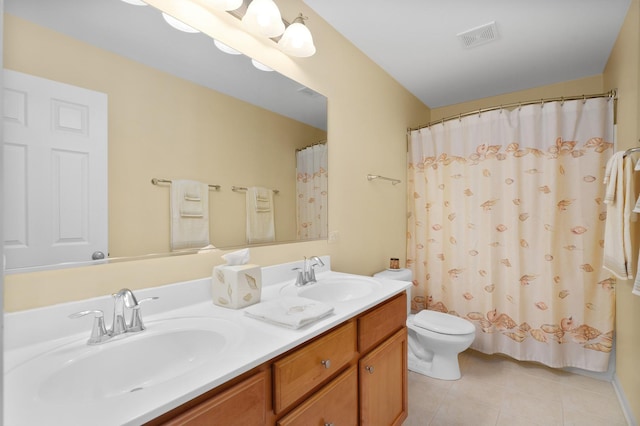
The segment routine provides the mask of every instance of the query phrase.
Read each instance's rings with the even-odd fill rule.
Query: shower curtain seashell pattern
[[[503,353],[521,360],[537,361],[553,367],[572,366],[594,371],[606,371],[612,346],[615,302],[615,282],[602,267],[602,248],[606,213],[603,179],[605,165],[612,152],[612,102],[604,97],[590,100],[527,106],[511,111],[492,111],[411,132],[408,166],[408,264],[415,276],[411,300],[412,310],[432,309],[466,318],[476,325],[477,333],[472,348],[487,353]]]

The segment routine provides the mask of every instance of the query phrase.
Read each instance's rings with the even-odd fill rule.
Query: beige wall
[[[4,56],[6,68],[106,93],[109,105],[109,249],[111,258],[169,251],[169,186],[151,186],[151,177],[171,179],[193,179],[222,186],[219,191],[210,191],[211,241],[217,247],[239,246],[245,242],[244,194],[231,191],[231,186],[262,186],[279,189],[280,193],[274,199],[276,218],[276,234],[279,241],[296,240],[295,200],[295,149],[326,139],[326,132],[159,71],[7,14],[5,22],[5,36]]]
[[[618,88],[617,131],[618,149],[622,150],[640,146],[640,0],[632,0],[625,22],[611,54],[604,73],[604,81],[605,89]],[[640,298],[631,294],[633,282],[618,280],[616,292],[616,375],[636,421],[640,421],[640,369],[638,365],[640,350]],[[638,251],[640,244],[640,233],[636,232],[634,244],[634,259],[638,258]],[[640,184],[640,173],[636,173],[636,182]]]
[[[329,230],[338,233],[338,240],[332,244],[322,241],[253,248],[251,252],[253,262],[263,265],[299,260],[304,256],[328,254],[332,256],[332,266],[337,270],[368,275],[388,267],[388,257],[400,257],[404,262],[406,223],[406,128],[429,120],[429,109],[425,106],[323,21],[300,0],[283,0],[278,2],[285,18],[291,18],[302,12],[309,17],[308,25],[314,35],[318,53],[311,58],[292,59],[279,52],[270,40],[261,41],[244,32],[236,19],[227,14],[208,14],[200,9],[192,10],[193,3],[165,0],[149,0],[151,4],[161,5],[188,23],[206,30],[209,34],[255,58],[259,61],[327,96],[329,104],[328,126],[330,176],[329,189]],[[5,310],[12,311],[107,294],[124,286],[139,288],[209,276],[213,265],[221,263],[219,251],[207,254],[137,261],[56,271],[6,276],[5,289]],[[402,179],[402,184],[394,186],[384,181],[366,181],[367,172]],[[145,185],[150,176],[144,175]]]

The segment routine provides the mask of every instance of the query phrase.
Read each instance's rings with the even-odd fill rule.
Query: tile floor
[[[496,355],[490,356],[469,350],[460,355],[462,378],[456,381],[437,380],[409,371],[409,416],[402,426],[470,425],[475,426],[491,425],[498,426],[562,425],[599,426],[626,426],[627,424],[612,384],[584,376],[547,368],[535,363],[518,362],[510,358]]]

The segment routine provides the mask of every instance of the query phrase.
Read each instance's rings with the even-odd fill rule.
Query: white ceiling
[[[325,20],[429,107],[433,108],[599,74],[603,71],[628,9],[631,0],[302,0]],[[499,36],[495,41],[465,49],[456,34],[495,21]],[[313,22],[307,23],[312,31]]]

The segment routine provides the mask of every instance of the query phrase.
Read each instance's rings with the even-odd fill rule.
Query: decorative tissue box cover
[[[260,301],[262,284],[261,279],[261,269],[258,265],[247,264],[243,265],[222,265],[214,267],[212,277],[212,296],[214,304],[228,308],[237,309],[254,304]]]

